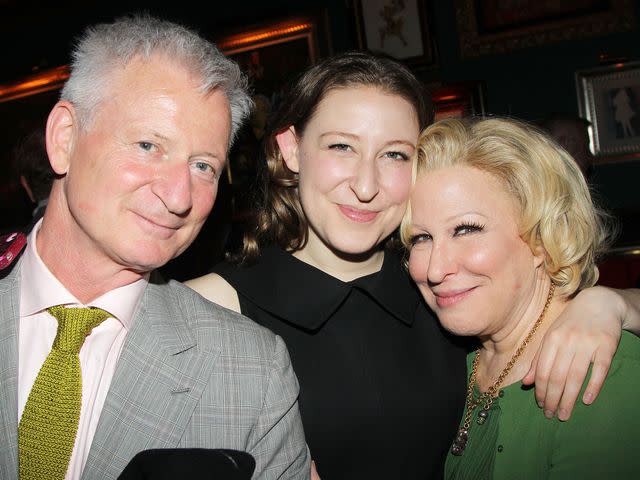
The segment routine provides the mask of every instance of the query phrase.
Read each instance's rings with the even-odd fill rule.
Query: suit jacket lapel
[[[18,335],[20,284],[19,263],[5,278],[0,280],[0,478],[18,478],[18,447],[17,443],[18,423],[18,395],[17,391],[18,381]]]
[[[187,323],[190,313],[189,307],[170,285],[155,285],[150,283],[145,291],[142,301],[134,317],[134,323],[125,341],[103,409],[83,473],[83,478],[115,478],[137,452],[151,448],[170,448],[178,446],[183,432],[192,416],[193,411],[211,375],[211,368],[219,352],[203,351],[196,347],[196,341]]]

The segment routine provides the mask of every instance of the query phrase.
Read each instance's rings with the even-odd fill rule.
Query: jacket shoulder
[[[268,352],[273,352],[279,340],[271,331],[243,315],[208,300],[182,283],[173,280],[166,283],[166,288],[171,290],[175,303],[176,314],[181,314],[196,334],[199,340],[217,346],[223,352],[240,348],[244,350],[249,347],[260,350],[263,355],[271,356]]]

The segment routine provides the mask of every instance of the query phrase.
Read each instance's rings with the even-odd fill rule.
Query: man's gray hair
[[[71,75],[61,92],[61,99],[71,102],[78,111],[80,125],[86,129],[91,123],[93,111],[109,92],[109,76],[116,68],[125,66],[137,55],[147,60],[152,54],[164,54],[182,64],[201,78],[200,92],[205,93],[218,89],[226,94],[230,106],[232,126],[231,131],[231,142],[235,138],[242,123],[248,116],[253,104],[247,90],[247,79],[235,62],[224,56],[217,47],[194,32],[182,26],[146,15],[136,15],[119,19],[112,23],[88,27],[72,52]]]

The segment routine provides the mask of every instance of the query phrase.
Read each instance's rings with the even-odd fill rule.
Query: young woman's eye
[[[462,235],[466,235],[471,233],[480,232],[484,229],[484,225],[476,223],[467,223],[459,225],[455,228],[455,236]]]
[[[329,149],[333,150],[342,151],[348,151],[352,148],[349,145],[340,143],[335,143],[337,144],[331,144],[329,147]]]
[[[391,152],[386,152],[385,156],[392,159],[397,160],[408,161],[409,157],[406,153],[397,151],[393,151]]]
[[[410,245],[413,246],[426,242],[431,240],[431,235],[425,233],[421,233],[419,234],[415,234],[410,237]]]

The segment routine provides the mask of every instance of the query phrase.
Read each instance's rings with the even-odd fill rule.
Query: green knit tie
[[[40,370],[34,383],[25,406],[19,425],[19,467],[21,480],[45,479],[50,480],[63,480],[65,476],[76,437],[81,407],[82,383],[79,354],[86,337],[92,329],[111,316],[108,312],[97,308],[69,308],[59,305],[48,309],[49,313],[58,320],[58,330],[51,350]]]

